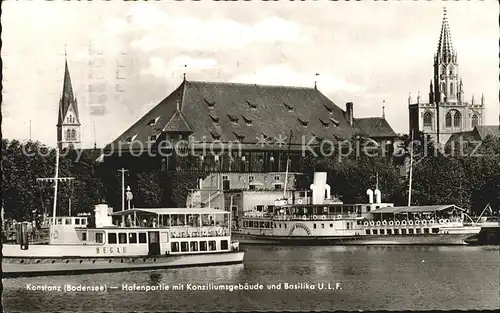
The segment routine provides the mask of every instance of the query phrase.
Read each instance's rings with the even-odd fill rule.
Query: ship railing
[[[416,227],[443,226],[452,224],[457,225],[464,225],[463,219],[458,218],[442,218],[438,219],[395,219],[379,220],[369,220],[361,221],[361,225],[368,227]]]
[[[287,220],[294,221],[298,220],[309,221],[317,221],[326,220],[330,221],[335,220],[340,220],[348,218],[355,218],[359,217],[359,214],[355,213],[346,213],[342,214],[331,214],[309,215],[277,215],[272,219],[279,220],[283,220],[283,221]]]
[[[176,227],[174,226],[170,228],[170,233],[172,238],[184,238],[207,237],[221,237],[230,235],[230,231],[229,227],[221,226],[192,227]]]

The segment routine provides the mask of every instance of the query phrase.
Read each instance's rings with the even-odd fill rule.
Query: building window
[[[460,112],[455,110],[453,117],[453,127],[457,128],[461,127],[461,114]]]
[[[71,130],[67,129],[69,130],[66,130],[66,140],[71,140]]]
[[[450,83],[450,95],[453,95],[454,93],[454,87],[453,83]]]
[[[432,127],[432,113],[428,112],[425,112],[423,118],[423,126],[426,127]]]
[[[280,184],[275,184],[275,190],[277,191],[281,191],[282,189],[282,185]]]
[[[479,119],[477,115],[475,113],[472,117],[472,128],[473,128],[479,125]]]
[[[333,228],[333,223],[330,223],[330,228]]]
[[[446,127],[450,127],[451,129],[452,125],[452,117],[450,112],[449,111],[446,115],[445,121],[445,125]]]

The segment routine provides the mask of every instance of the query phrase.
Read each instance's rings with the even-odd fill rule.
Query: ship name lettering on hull
[[[119,247],[97,247],[96,250],[97,254],[122,254],[126,253],[126,249],[125,247],[121,247],[117,246]]]

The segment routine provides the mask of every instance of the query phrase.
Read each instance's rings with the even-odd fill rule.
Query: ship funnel
[[[326,172],[316,172],[315,174],[314,172],[314,177],[313,184],[309,187],[312,191],[312,204],[324,204],[325,200],[325,190],[327,193],[328,198],[330,195],[330,186],[326,184],[327,174]]]
[[[111,214],[113,209],[106,204],[98,204],[100,205],[95,205],[95,211],[94,209],[95,215],[95,219],[96,227],[104,227],[113,226]]]
[[[376,189],[374,192],[375,197],[376,199],[376,203],[380,204],[381,202],[381,194],[380,190]]]
[[[373,202],[373,191],[370,189],[368,189],[366,193],[368,196],[369,205],[370,204],[374,203]]]

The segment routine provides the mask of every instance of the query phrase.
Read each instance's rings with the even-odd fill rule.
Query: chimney
[[[353,103],[351,102],[347,102],[346,105],[346,118],[348,122],[352,127],[354,119],[353,108]]]

